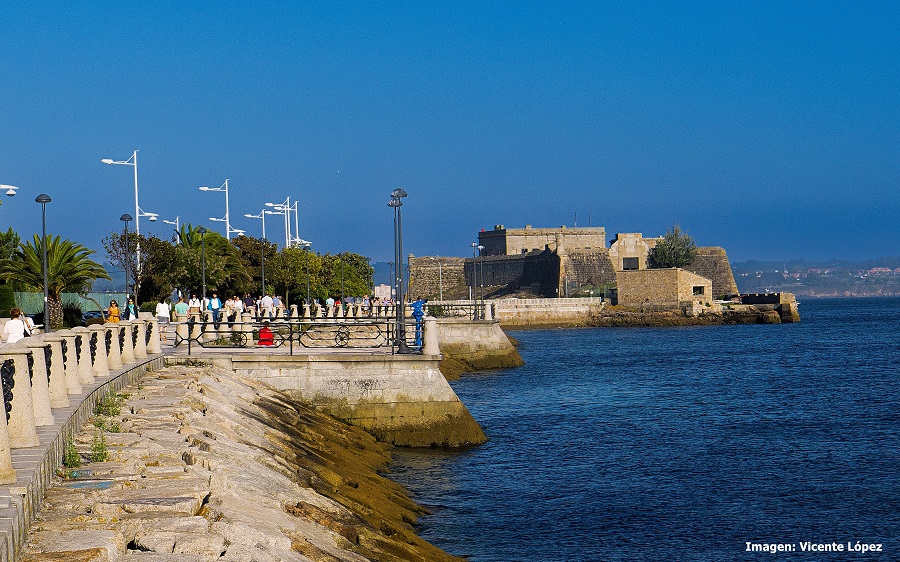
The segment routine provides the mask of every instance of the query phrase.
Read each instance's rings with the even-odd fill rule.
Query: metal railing
[[[241,348],[263,350],[277,348],[288,348],[289,354],[294,355],[295,349],[391,349],[391,353],[398,353],[401,347],[396,337],[396,320],[384,318],[307,319],[268,320],[239,322],[196,320],[192,318],[185,322],[173,322],[168,325],[175,331],[173,347],[186,345],[189,356],[194,345],[206,349]],[[409,318],[405,324],[405,350],[411,353],[422,353],[424,324]]]
[[[463,303],[435,302],[437,303],[426,303],[425,308],[428,315],[438,318],[460,317],[474,319],[481,319],[485,318],[485,306],[492,306],[492,304],[480,302],[476,303],[471,302]]]

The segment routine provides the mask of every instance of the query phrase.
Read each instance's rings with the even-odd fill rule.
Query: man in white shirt
[[[274,312],[274,302],[271,296],[266,293],[260,301],[260,314],[266,314],[271,317]]]

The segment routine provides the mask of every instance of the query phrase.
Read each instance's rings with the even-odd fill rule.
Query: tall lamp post
[[[209,192],[225,192],[225,198],[226,210],[224,218],[214,218],[210,217],[209,220],[216,222],[224,222],[226,227],[226,237],[229,241],[231,233],[243,234],[243,231],[237,229],[233,229],[230,224],[230,215],[229,202],[228,185],[229,179],[226,179],[224,183],[219,188],[213,188],[206,186],[199,187],[199,190]]]
[[[125,304],[127,307],[127,301],[130,294],[129,289],[129,266],[130,252],[128,238],[128,223],[134,218],[128,213],[121,215],[120,219],[124,224],[125,255],[124,256],[123,262],[125,274],[125,290],[126,300]]]
[[[471,245],[473,249],[472,278],[472,286],[473,314],[473,319],[478,319],[479,317],[477,293],[477,250],[478,244],[474,241]]]
[[[141,216],[146,216],[151,222],[156,221],[158,217],[157,213],[146,212],[141,209],[139,205],[138,190],[138,178],[137,155],[136,149],[131,157],[125,161],[117,161],[110,159],[101,159],[101,162],[110,165],[126,165],[133,166],[134,170],[135,213],[135,233],[140,235],[139,224],[139,220]]]
[[[402,249],[402,199],[408,196],[407,192],[401,188],[392,190],[390,202],[387,204],[394,209],[395,266],[395,283],[397,299],[396,304],[397,343],[398,353],[409,353],[405,338],[405,310],[403,288]]]
[[[206,227],[201,226],[196,230],[201,236],[201,253],[202,275],[202,295],[201,308],[205,306],[206,298],[206,274],[205,251],[205,235],[207,231]]]
[[[245,214],[244,216],[248,218],[260,218],[262,221],[262,236],[261,243],[262,241],[261,258],[261,275],[262,293],[266,295],[265,282],[265,254],[267,242],[266,240],[265,217],[266,211],[264,208],[259,215]]]
[[[484,245],[478,245],[477,247],[478,253],[481,258],[480,263],[480,278],[481,300],[481,304],[483,308],[485,306],[484,297],[484,286],[483,271],[484,257],[482,253],[484,249]],[[484,315],[481,317],[484,318]]]
[[[46,222],[46,204],[53,200],[47,195],[42,193],[36,197],[35,201],[42,205],[42,224],[43,276],[44,308],[44,323],[45,333],[50,333],[51,327],[49,313],[49,293],[48,270],[47,245]]]

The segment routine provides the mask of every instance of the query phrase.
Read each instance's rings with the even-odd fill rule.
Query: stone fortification
[[[409,257],[410,273],[410,283],[409,292],[412,298],[425,298],[429,300],[452,300],[469,298],[469,287],[464,269],[465,259],[456,257],[413,257]]]
[[[681,310],[695,302],[703,303],[712,301],[712,285],[710,280],[680,268],[666,268],[626,271],[618,272],[618,304],[627,307],[633,307],[645,310]]]
[[[712,280],[712,291],[715,298],[729,297],[739,294],[732,270],[725,250],[720,247],[699,247],[697,257],[692,264],[685,266],[685,269]]]
[[[534,228],[527,224],[525,228],[506,229],[503,225],[496,225],[493,230],[479,232],[479,245],[485,247],[481,254],[485,256],[514,255],[541,252],[545,250],[556,251],[564,247],[569,251],[580,250],[588,251],[605,248],[605,227],[584,227]]]
[[[209,367],[173,366],[145,377],[139,385],[125,389],[130,395],[120,412],[106,419],[119,425],[122,432],[105,434],[108,462],[92,462],[69,472],[50,489],[29,534],[29,548],[23,559],[28,562],[141,562],[353,561],[376,560],[445,561],[458,560],[418,538],[410,526],[423,511],[413,504],[400,486],[380,475],[390,462],[389,448],[362,431],[291,400],[283,394],[240,379],[231,372]],[[87,422],[74,440],[80,455],[89,458],[97,430]]]
[[[600,287],[616,283],[616,271],[607,250],[603,249],[595,251],[576,251],[568,253],[568,259],[565,265],[565,272],[569,279],[576,281],[580,286],[588,285]]]

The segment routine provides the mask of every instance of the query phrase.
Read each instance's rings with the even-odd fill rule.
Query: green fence
[[[35,314],[43,311],[43,293],[29,292],[14,292],[15,304],[27,314]],[[104,310],[108,307],[111,300],[116,300],[120,305],[126,301],[125,293],[103,292],[105,293],[88,293],[87,296],[97,301]],[[90,300],[73,293],[63,293],[62,298],[63,303],[72,302],[77,303],[83,312],[97,309],[96,304]]]

